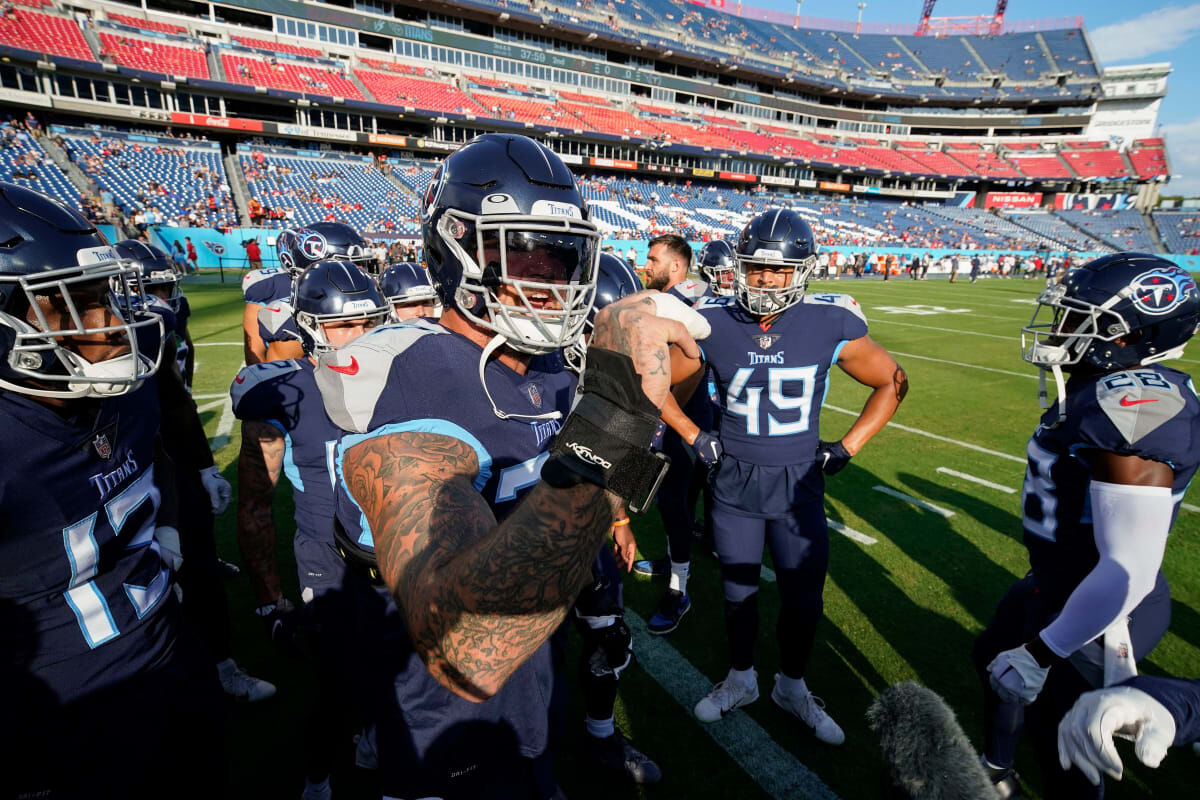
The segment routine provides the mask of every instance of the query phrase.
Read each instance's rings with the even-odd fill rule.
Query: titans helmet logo
[[[328,250],[327,242],[324,236],[314,231],[306,233],[299,243],[299,250],[305,257],[311,261],[318,261],[325,257]]]
[[[1170,313],[1183,303],[1189,294],[1196,291],[1196,285],[1191,276],[1179,269],[1154,269],[1140,275],[1131,282],[1132,300],[1135,307],[1143,313],[1156,316]]]

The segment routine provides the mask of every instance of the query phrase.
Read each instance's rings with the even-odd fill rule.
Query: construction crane
[[[1007,0],[997,0],[994,13],[990,19],[978,17],[972,19],[987,23],[987,30],[989,34],[997,34],[1002,32]],[[916,31],[916,35],[929,35],[933,33],[932,26],[932,16],[936,0],[923,0],[923,9],[921,19]]]

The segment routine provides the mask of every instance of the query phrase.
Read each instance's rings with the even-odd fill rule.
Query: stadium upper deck
[[[157,10],[137,11],[102,0],[80,0],[70,8],[90,8],[92,15],[70,14],[51,0],[28,0],[0,24],[0,47],[17,66],[0,66],[5,86],[49,95],[53,107],[121,117],[120,105],[143,107],[136,115],[178,124],[198,124],[338,140],[388,143],[399,134],[435,153],[484,130],[514,129],[551,136],[557,149],[595,159],[656,163],[667,172],[760,175],[787,187],[817,180],[913,191],[1037,184],[1079,191],[1086,184],[1129,190],[1135,183],[1163,180],[1169,171],[1161,138],[1141,140],[1127,150],[1088,136],[1089,114],[1100,86],[1097,66],[1082,28],[1031,30],[996,35],[916,36],[909,25],[853,32],[739,17],[680,0],[581,0],[567,14],[538,0],[508,0],[502,7],[482,0],[456,0],[448,5],[461,17],[378,0],[356,0],[357,13],[288,1],[230,0],[213,8],[230,19],[189,17]],[[47,84],[20,63],[54,61],[56,78]],[[642,56],[620,49],[633,40]]]

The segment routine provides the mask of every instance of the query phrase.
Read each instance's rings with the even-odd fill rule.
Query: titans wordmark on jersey
[[[7,453],[0,466],[0,598],[0,661],[16,658],[64,703],[129,679],[163,661],[174,639],[172,579],[153,539],[160,494],[154,483],[154,440],[159,418],[155,387],[150,380],[137,391],[100,402],[94,421],[66,418],[30,398],[0,391],[0,424]]]
[[[1098,558],[1091,521],[1089,452],[1105,451],[1169,464],[1174,473],[1173,495],[1178,505],[1200,462],[1200,406],[1191,379],[1185,374],[1158,364],[1120,372],[1073,378],[1067,384],[1066,420],[1059,422],[1057,405],[1045,413],[1027,448],[1027,470],[1023,486],[1023,527],[1037,586],[1052,608],[1060,608],[1072,591],[1094,567]]]
[[[845,344],[868,334],[868,327],[861,307],[850,296],[837,294],[807,294],[801,303],[783,312],[769,327],[764,327],[732,298],[704,299],[696,307],[712,326],[712,333],[702,344],[721,403],[719,430],[725,454],[748,463],[772,466],[798,466],[812,461],[817,447],[819,411],[827,389],[828,373]]]

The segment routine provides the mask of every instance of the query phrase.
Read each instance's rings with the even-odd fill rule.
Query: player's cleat
[[[844,742],[845,736],[843,731],[824,709],[824,701],[812,694],[805,685],[803,694],[797,696],[784,692],[780,685],[781,674],[777,673],[775,677],[776,681],[771,696],[773,701],[781,708],[796,716],[813,729],[818,739],[828,744],[837,745]]]
[[[266,681],[255,678],[249,675],[230,658],[217,665],[220,681],[223,689],[226,694],[238,700],[246,702],[255,702],[270,698],[276,693],[276,686]]]
[[[635,783],[640,784],[657,783],[661,778],[661,771],[656,763],[630,743],[618,730],[610,736],[603,738],[586,735],[588,742],[586,748],[588,755],[600,764],[616,773],[626,776]]]
[[[752,672],[754,680],[748,685],[744,685],[731,675],[715,685],[708,695],[699,701],[694,708],[694,715],[702,722],[717,722],[734,709],[750,704],[759,698],[756,673]]]
[[[1019,776],[1012,767],[998,767],[991,764],[985,756],[981,756],[980,761],[996,792],[997,797],[1003,800],[1021,800],[1021,786]]]
[[[667,575],[670,571],[670,562],[669,557],[665,555],[657,559],[636,560],[633,566],[633,572],[642,576],[654,577]]]
[[[651,634],[664,635],[674,631],[678,626],[682,618],[691,608],[690,596],[686,593],[672,589],[668,589],[655,612],[647,622],[647,629]]]
[[[374,770],[378,768],[378,760],[374,737],[372,729],[364,729],[362,733],[355,737],[356,748],[355,753],[355,766],[361,769]]]
[[[241,572],[240,567],[233,563],[220,558],[218,558],[217,563],[220,574],[226,579],[238,576]]]

